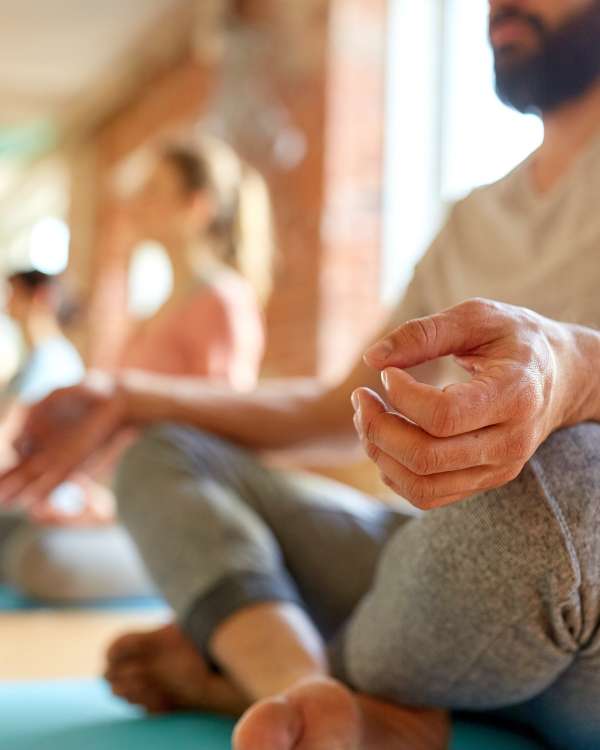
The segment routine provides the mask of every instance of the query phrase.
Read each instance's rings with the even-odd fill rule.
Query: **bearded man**
[[[484,711],[525,724],[555,750],[597,750],[600,746],[600,365],[600,210],[600,4],[599,0],[490,0],[490,29],[500,98],[522,112],[537,112],[545,124],[545,141],[538,151],[499,183],[479,189],[457,205],[422,262],[383,337],[336,388],[265,385],[253,394],[234,395],[211,384],[128,373],[107,388],[89,384],[54,395],[34,411],[24,434],[22,463],[0,481],[0,497],[42,502],[50,489],[123,425],[173,422],[152,427],[123,460],[116,482],[120,511],[156,583],[176,611],[177,623],[152,633],[127,635],[111,647],[107,674],[115,693],[152,711],[194,707],[245,713],[233,738],[236,750],[439,750],[448,744],[447,710]],[[263,467],[255,454],[320,440],[330,444],[354,434],[352,426],[390,487],[427,512],[413,519],[333,483],[307,481]]]

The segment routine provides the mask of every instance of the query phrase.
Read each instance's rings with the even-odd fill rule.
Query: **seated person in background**
[[[62,331],[62,313],[66,305],[63,288],[60,279],[37,270],[30,270],[12,274],[7,280],[7,297],[6,312],[18,324],[25,346],[25,356],[21,365],[1,396],[5,410],[8,401],[30,404],[40,400],[57,388],[73,385],[83,379],[84,367],[78,352]]]
[[[544,144],[526,163],[497,184],[478,190],[458,204],[416,273],[383,338],[337,387],[264,386],[249,395],[190,380],[123,371],[104,391],[90,384],[53,395],[32,411],[24,432],[28,448],[19,465],[0,479],[0,500],[7,502],[25,490],[30,501],[43,504],[48,492],[124,424],[156,424],[122,459],[115,486],[120,512],[156,583],[176,611],[177,623],[153,632],[124,636],[110,649],[107,675],[115,693],[154,712],[182,707],[238,712],[252,705],[235,732],[234,750],[440,750],[448,746],[448,722],[441,709],[485,711],[526,724],[554,750],[599,750],[600,738],[600,379],[599,212],[600,172],[600,4],[597,0],[490,0],[499,90],[520,109],[542,111],[546,132]],[[412,519],[332,482],[298,485],[287,474],[266,469],[258,454],[310,441],[329,443],[352,436],[354,423],[358,437],[390,486],[429,513]],[[463,369],[461,379],[438,367],[417,373],[412,367],[443,362],[452,354]],[[66,398],[81,405],[76,420],[57,412]]]
[[[214,187],[207,160],[199,153],[186,147],[167,147],[159,153],[153,170],[138,196],[116,214],[108,231],[113,242],[127,242],[129,250],[140,238],[158,240],[167,250],[173,269],[173,293],[152,318],[136,326],[125,344],[118,366],[165,374],[193,376],[227,384],[234,389],[249,390],[256,384],[264,347],[263,325],[259,297],[265,293],[264,285],[258,288],[258,278],[267,279],[270,247],[261,248],[261,258],[250,238],[244,236],[240,213],[245,209],[246,190],[254,188],[242,174],[226,201]],[[99,483],[80,473],[44,507],[30,510],[34,525],[22,526],[6,546],[6,578],[15,586],[33,597],[61,601],[143,595],[153,590],[128,535],[115,522],[110,493]],[[97,461],[92,476],[105,477],[123,447],[123,439],[116,439]],[[33,378],[33,370],[42,365],[42,352],[32,357],[31,374],[20,376],[29,391],[43,396]],[[54,336],[47,341],[48,355],[64,345]],[[55,380],[46,392],[70,381]],[[244,278],[243,269],[252,269],[252,280]],[[84,373],[80,362],[76,380]]]
[[[78,352],[62,331],[62,319],[66,304],[64,290],[60,278],[35,270],[16,272],[6,279],[7,295],[6,312],[18,326],[24,346],[24,356],[17,372],[0,394],[0,440],[1,464],[8,464],[13,458],[12,442],[20,428],[22,418],[27,406],[43,398],[58,388],[70,386],[81,381],[86,371]],[[3,550],[5,542],[24,522],[22,513],[0,513],[0,581],[4,578]]]

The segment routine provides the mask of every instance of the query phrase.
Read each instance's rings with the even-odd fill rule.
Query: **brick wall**
[[[118,246],[105,242],[100,228],[107,198],[111,193],[111,179],[115,170],[127,156],[166,133],[188,127],[197,119],[210,96],[215,79],[214,69],[187,57],[149,82],[133,101],[112,117],[95,135],[94,144],[96,155],[96,179],[99,185],[97,194],[96,233],[92,248],[92,258],[90,264],[90,293],[89,328],[95,334],[88,337],[87,360],[96,367],[112,366],[128,331],[127,306],[127,285],[128,259]]]
[[[333,375],[346,368],[379,317],[379,250],[385,0],[313,0],[291,4],[262,0],[246,0],[238,5],[245,25],[266,38],[268,51],[263,64],[264,90],[282,111],[304,154],[293,164],[279,158],[273,143],[253,130],[261,112],[229,134],[233,146],[265,176],[272,194],[279,257],[275,291],[267,312],[269,345],[264,371],[271,375]],[[103,181],[120,160],[158,134],[197,122],[223,84],[223,72],[217,63],[185,58],[153,80],[90,139],[85,148],[93,168],[74,170],[74,218],[81,226],[74,228],[76,262],[87,274],[87,292],[93,301],[89,322],[89,360],[95,364],[109,364],[123,331],[125,295],[124,258],[108,255],[102,244],[92,239],[91,216],[97,219],[102,209]],[[95,210],[80,197],[94,181]],[[83,202],[87,225],[83,226]]]
[[[383,313],[380,297],[380,274],[382,186],[385,101],[386,13],[387,0],[334,0],[331,5],[328,63],[325,194],[323,213],[323,243],[320,272],[320,321],[318,345],[319,370],[325,375],[334,375],[342,371],[364,349],[364,344],[381,325]]]

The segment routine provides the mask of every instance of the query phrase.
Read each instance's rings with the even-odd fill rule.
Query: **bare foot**
[[[161,713],[170,711],[196,709],[239,716],[248,708],[250,702],[224,677],[215,673],[203,659],[197,650],[176,625],[172,624],[150,632],[128,634],[115,641],[108,651],[106,676],[114,694],[133,704],[142,706],[151,713]]]
[[[276,698],[263,701],[250,709],[243,717],[235,731],[233,746],[235,750],[355,750],[447,750],[449,739],[449,719],[443,711],[406,709],[353,693],[343,685],[333,680],[320,678],[307,681]]]

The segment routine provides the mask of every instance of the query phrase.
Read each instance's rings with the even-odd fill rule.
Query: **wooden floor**
[[[150,629],[165,621],[168,616],[165,610],[135,612],[47,611],[0,614],[0,680],[29,680],[52,679],[67,677],[76,678],[96,676],[102,673],[106,648],[117,635],[133,630]]]

